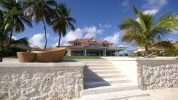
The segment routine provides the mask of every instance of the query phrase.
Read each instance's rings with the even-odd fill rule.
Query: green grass
[[[67,60],[80,59],[102,59],[101,56],[64,56],[64,59]],[[6,58],[17,58],[17,56],[10,56],[8,57],[3,57]]]
[[[65,61],[66,60],[71,59],[102,59],[101,56],[64,56]]]
[[[2,57],[5,58],[17,58],[17,56],[9,56],[7,57]]]

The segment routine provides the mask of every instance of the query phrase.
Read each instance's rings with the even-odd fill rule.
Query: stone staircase
[[[138,88],[138,86],[131,83],[131,82],[126,76],[122,74],[120,70],[115,67],[114,66],[112,63],[106,60],[102,59],[103,60],[80,60],[78,61],[86,63],[84,70],[84,89],[81,94],[81,96],[82,100],[116,100],[125,99],[133,97],[142,96],[148,96],[148,94]]]

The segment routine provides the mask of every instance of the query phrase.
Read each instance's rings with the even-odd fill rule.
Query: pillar
[[[104,49],[103,52],[103,56],[106,56],[106,49]]]
[[[87,56],[87,50],[85,48],[85,56]]]
[[[71,51],[72,50],[68,49],[68,56],[71,56]]]

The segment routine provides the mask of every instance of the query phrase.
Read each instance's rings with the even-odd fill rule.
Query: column
[[[106,49],[104,49],[103,52],[103,56],[106,56]]]
[[[87,51],[85,48],[85,56],[87,56],[87,53],[86,55]]]
[[[68,52],[68,56],[71,56],[71,50],[69,48]]]
[[[106,48],[105,50],[105,57],[106,55]]]
[[[104,49],[103,51],[103,57],[104,55]]]

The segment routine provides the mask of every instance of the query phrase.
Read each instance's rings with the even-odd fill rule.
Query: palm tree
[[[59,37],[58,46],[59,47],[60,45],[61,35],[65,36],[66,35],[66,31],[68,28],[69,27],[72,29],[70,30],[75,30],[75,28],[73,24],[71,23],[76,23],[76,20],[74,18],[70,17],[70,15],[71,9],[68,9],[66,5],[64,3],[60,3],[62,4],[57,5],[56,10],[56,14],[55,18],[52,22],[52,27],[55,33],[56,32],[57,32]]]
[[[24,31],[25,29],[24,23],[28,25],[30,27],[32,27],[32,25],[28,18],[23,14],[22,2],[17,2],[17,0],[1,0],[0,3],[1,6],[6,14],[9,14],[7,13],[11,12],[12,9],[15,9],[17,13],[14,15],[10,17],[13,17],[9,20],[8,21],[9,25],[8,23],[8,29],[5,30],[10,32],[9,38],[9,42],[8,45],[10,46],[12,38],[13,32],[14,29],[16,33],[19,33]]]
[[[153,19],[154,16],[150,14],[144,14],[143,12],[139,11],[133,6],[133,10],[137,17],[138,17],[139,21],[137,21],[134,19],[130,18],[126,18],[122,20],[118,27],[121,29],[119,30],[125,30],[125,32],[122,38],[123,43],[124,42],[127,42],[137,46],[144,47],[145,49],[145,51],[144,56],[147,57],[150,52],[150,48],[153,47],[168,49],[173,49],[174,47],[170,41],[166,41],[165,38],[170,32],[171,30],[175,29],[178,24],[178,19],[176,18],[176,14],[170,14],[168,13],[161,15],[155,23]]]
[[[9,33],[8,35],[9,28],[9,24],[10,26],[9,21],[10,20],[12,19],[14,15],[18,14],[20,12],[16,9],[14,7],[8,14],[5,12],[1,10],[0,11],[0,20],[1,18],[0,23],[0,62],[2,62],[4,53],[5,53],[4,49],[5,49],[10,46],[7,44],[9,43]],[[11,46],[16,47],[20,45],[22,45],[28,47],[29,45],[28,39],[26,38],[22,38],[18,40],[11,40],[11,44],[12,44]]]
[[[51,19],[52,18],[54,14],[54,10],[50,7],[54,7],[56,4],[55,0],[26,0],[24,4],[26,7],[26,8],[25,12],[27,16],[30,16],[28,17],[32,20],[34,19],[37,24],[41,21],[43,22],[44,28],[45,41],[45,45],[44,48],[46,48],[47,44],[47,39],[46,26],[45,21],[49,26],[51,22],[50,18]]]

